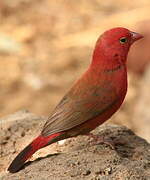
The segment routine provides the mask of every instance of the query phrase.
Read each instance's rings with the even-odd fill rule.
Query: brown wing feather
[[[80,87],[78,84],[78,87],[73,87],[60,102],[56,107],[53,112],[51,116],[48,119],[43,129],[42,134],[45,136],[55,133],[67,130],[72,128],[83,123],[88,120],[97,116],[100,114],[116,102],[118,99],[115,88],[109,83],[106,83],[106,80],[105,83],[102,83],[98,85],[93,86],[95,85],[89,87],[89,84],[83,84],[81,81]],[[72,90],[75,89],[76,91]],[[83,86],[84,88],[81,87]]]

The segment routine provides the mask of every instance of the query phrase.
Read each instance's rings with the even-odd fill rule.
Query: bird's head
[[[93,56],[93,60],[98,62],[99,61],[108,61],[108,63],[115,63],[116,60],[116,63],[125,63],[130,46],[136,41],[144,37],[141,34],[134,32],[128,30],[128,29],[120,27],[117,27],[104,32],[99,38],[97,41]]]

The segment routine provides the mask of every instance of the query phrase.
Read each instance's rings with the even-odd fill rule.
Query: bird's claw
[[[94,140],[89,143],[93,145],[101,144],[105,144],[111,147],[111,149],[115,150],[113,149],[115,149],[115,144],[111,139],[107,139],[103,136],[94,135],[90,133],[91,134],[87,134],[90,138],[94,138],[92,139]]]

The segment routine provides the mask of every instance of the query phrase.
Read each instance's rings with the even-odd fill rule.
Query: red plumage
[[[7,171],[14,172],[19,170],[23,165],[26,160],[32,156],[37,150],[60,140],[79,135],[83,135],[88,133],[104,122],[112,116],[118,109],[121,105],[125,97],[127,89],[127,79],[126,60],[129,49],[133,42],[143,37],[139,34],[120,27],[121,28],[114,28],[103,33],[98,40],[95,47],[93,55],[92,61],[88,69],[81,77],[73,86],[64,97],[56,107],[49,118],[45,124],[40,136],[39,136],[30,144],[22,151],[19,154],[13,161],[9,167]]]

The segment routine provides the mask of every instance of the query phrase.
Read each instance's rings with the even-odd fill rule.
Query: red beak
[[[140,34],[135,32],[130,32],[132,36],[132,43],[144,37],[143,36],[143,35]]]

